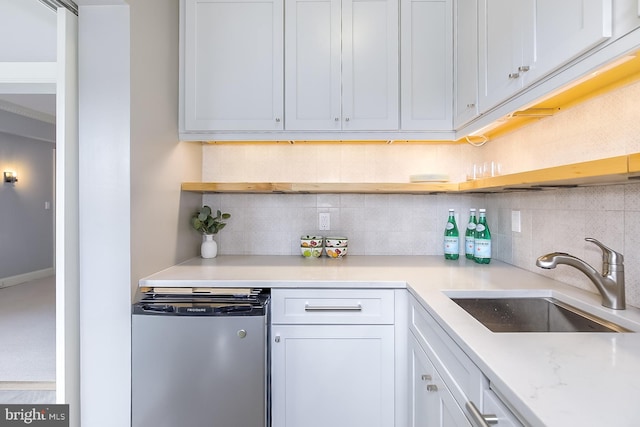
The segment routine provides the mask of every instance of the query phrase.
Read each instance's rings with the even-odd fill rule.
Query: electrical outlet
[[[519,211],[515,211],[515,210],[511,212],[512,232],[516,232],[520,233],[521,231],[521,212]]]
[[[319,230],[324,231],[330,230],[330,213],[319,213]]]

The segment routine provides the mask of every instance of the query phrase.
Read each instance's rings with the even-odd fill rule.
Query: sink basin
[[[632,332],[618,325],[597,317],[550,297],[522,297],[518,298],[508,297],[506,298],[450,298],[457,304],[493,332]]]

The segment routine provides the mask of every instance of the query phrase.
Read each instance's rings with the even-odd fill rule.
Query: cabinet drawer
[[[492,390],[485,390],[483,394],[483,413],[494,415],[497,419],[497,425],[501,427],[521,427],[523,425]]]
[[[273,289],[271,296],[271,315],[273,324],[394,324],[394,295],[393,290],[386,289],[382,290],[366,289],[362,290],[348,289]]]
[[[448,385],[452,393],[461,406],[470,400],[476,403],[480,403],[484,386],[484,378],[481,371],[446,333],[419,303],[411,297],[410,310],[410,329],[419,343],[425,350]]]

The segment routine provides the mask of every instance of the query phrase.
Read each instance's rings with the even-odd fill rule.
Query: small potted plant
[[[203,241],[201,245],[201,254],[202,258],[214,258],[217,254],[217,244],[212,237],[227,225],[223,220],[227,220],[232,216],[228,213],[223,213],[219,210],[216,211],[216,216],[212,216],[212,210],[209,206],[205,205],[196,212],[191,218],[191,224],[194,229],[203,234]]]

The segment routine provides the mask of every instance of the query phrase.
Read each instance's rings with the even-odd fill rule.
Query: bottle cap
[[[450,208],[449,211],[450,212],[454,212],[454,209]]]
[[[477,210],[474,208],[470,208],[471,213],[472,212],[475,212]]]
[[[486,212],[486,209],[482,208],[478,210],[480,211],[478,212]]]

